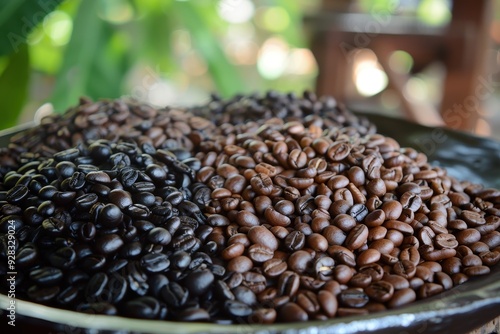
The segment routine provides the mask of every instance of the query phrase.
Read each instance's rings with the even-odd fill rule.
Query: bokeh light
[[[394,71],[398,73],[404,74],[408,74],[411,70],[413,66],[413,58],[408,52],[400,50],[397,50],[392,53],[389,58],[389,67]]]
[[[368,49],[362,49],[354,51],[354,58],[353,78],[356,89],[358,93],[366,97],[373,96],[383,91],[388,86],[388,77],[381,67],[374,52]]]
[[[217,6],[217,11],[219,16],[226,21],[230,23],[243,23],[248,21],[254,16],[255,8],[253,2],[249,0],[220,0]]]
[[[62,11],[54,11],[46,16],[43,22],[43,30],[46,35],[50,38],[53,45],[58,46],[64,45],[68,43],[71,35],[73,24],[71,17],[66,13]]]
[[[417,8],[417,17],[423,22],[429,25],[437,26],[447,24],[451,19],[451,10],[450,12],[451,5],[450,1],[446,0],[422,0]]]
[[[266,30],[274,32],[280,32],[286,30],[290,24],[290,17],[288,13],[284,8],[275,6],[273,7],[264,7],[259,9],[259,15],[256,16],[256,22],[258,26]]]
[[[287,65],[287,61],[289,48],[287,44],[281,39],[276,37],[272,37],[264,42],[259,52],[257,63],[257,68],[260,75],[266,79],[275,79],[281,76],[285,70]]]
[[[116,24],[122,24],[130,21],[134,16],[134,10],[129,1],[121,0],[107,0],[101,2],[100,9],[98,13],[99,17],[108,22]]]

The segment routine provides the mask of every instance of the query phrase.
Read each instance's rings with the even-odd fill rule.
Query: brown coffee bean
[[[468,228],[468,229],[460,231],[456,233],[456,238],[458,242],[459,243],[465,245],[469,245],[478,241],[480,241],[481,237],[481,235],[476,229],[472,228]]]
[[[311,254],[306,251],[302,250],[300,250],[293,252],[289,257],[287,263],[289,268],[294,271],[298,273],[301,273],[307,270],[311,263],[312,259]]]
[[[344,159],[349,155],[350,151],[350,146],[346,143],[340,142],[342,143],[335,143],[331,145],[328,149],[326,153],[326,156],[332,161],[340,161]]]
[[[386,212],[381,209],[376,209],[371,212],[365,217],[364,222],[366,226],[371,227],[375,227],[379,226],[383,224],[386,218],[385,213]]]
[[[396,290],[387,305],[390,308],[398,308],[405,305],[410,303],[416,300],[416,294],[414,290],[409,288],[403,288],[405,289]]]
[[[427,261],[439,261],[455,256],[457,252],[456,251],[455,249],[447,248],[431,250],[426,250],[421,247],[421,256]]]
[[[468,281],[469,277],[466,274],[462,273],[457,273],[452,275],[451,276],[451,277],[453,281],[454,285],[459,285],[464,283]]]
[[[241,273],[247,272],[253,268],[253,263],[251,259],[247,257],[242,255],[231,259],[228,263],[227,266],[227,270],[236,272]]]
[[[417,248],[415,247],[409,247],[402,250],[401,251],[399,255],[399,258],[401,261],[406,260],[411,262],[415,265],[419,265],[421,257],[419,252]]]
[[[251,227],[247,234],[250,241],[255,244],[259,244],[264,246],[274,251],[278,249],[278,241],[275,237],[270,230],[263,226],[255,226]]]
[[[500,252],[496,251],[487,251],[480,253],[479,256],[484,264],[488,266],[493,266],[497,264],[500,260]]]
[[[282,260],[283,259],[276,258],[275,258],[265,261],[262,266],[263,272],[266,276],[271,277],[275,277],[280,276],[283,272],[287,270],[288,267],[287,262]]]
[[[363,290],[353,289],[347,289],[345,290],[340,292],[339,296],[338,297],[340,303],[348,307],[360,308],[366,305],[366,304],[369,300],[369,297],[365,294]]]
[[[255,167],[255,171],[258,173],[269,175],[271,177],[273,177],[278,174],[278,167],[272,165],[264,162],[260,162],[262,163],[258,163]]]
[[[474,254],[464,256],[461,260],[463,266],[467,267],[476,266],[480,266],[483,264],[481,258],[478,256]]]
[[[280,295],[293,296],[297,293],[300,283],[300,279],[298,274],[292,271],[285,271],[279,276],[278,285],[278,290],[280,294]]]
[[[342,245],[347,237],[347,236],[344,231],[343,231],[339,228],[338,227],[333,225],[329,225],[323,229],[321,233],[325,237],[327,241],[329,246],[334,245]]]
[[[380,196],[386,195],[385,194],[387,190],[385,182],[382,179],[378,178],[374,178],[368,182],[366,186],[366,190],[369,195]]]
[[[380,239],[372,242],[369,245],[370,248],[378,251],[381,255],[382,257],[382,254],[389,254],[393,251],[394,247],[394,243],[391,241],[387,239]]]
[[[395,290],[399,290],[409,288],[409,281],[405,278],[401,276],[393,274],[384,274],[383,280],[389,283],[393,286]]]
[[[221,257],[225,260],[230,260],[236,257],[243,255],[244,251],[245,251],[245,247],[243,244],[239,243],[233,243],[224,249],[221,253]]]
[[[385,237],[385,238],[393,242],[394,246],[397,247],[401,246],[402,243],[404,239],[404,236],[400,231],[392,229],[390,231],[389,229]]]
[[[402,212],[403,208],[403,207],[400,202],[393,200],[388,201],[383,203],[381,208],[385,213],[386,219],[389,220],[397,220],[400,216]]]
[[[351,268],[346,265],[342,264],[338,264],[334,269],[333,275],[334,279],[340,283],[341,284],[346,284],[351,279],[353,275],[353,270],[352,272]]]
[[[250,179],[250,184],[252,188],[257,194],[262,195],[269,195],[272,193],[273,189],[273,183],[271,179],[268,175],[260,173],[258,173]]]
[[[444,290],[448,290],[452,288],[453,286],[453,282],[450,276],[444,272],[436,272],[434,276],[434,282],[441,285],[442,286]]]
[[[258,217],[254,214],[246,210],[241,210],[240,212],[239,210],[235,218],[236,223],[240,226],[252,227],[260,225],[260,221]]]
[[[237,234],[233,234],[227,241],[227,244],[228,246],[234,244],[234,243],[238,243],[243,244],[245,248],[249,247],[251,243],[246,234],[240,233],[235,233]]]
[[[358,266],[363,266],[368,264],[377,262],[380,260],[381,254],[378,250],[370,248],[366,250],[359,254],[356,260]]]
[[[393,266],[392,271],[395,274],[403,277],[407,279],[411,278],[415,275],[416,271],[416,267],[414,263],[410,261],[406,260],[403,260],[398,262]]]
[[[370,241],[374,241],[384,239],[387,234],[387,228],[386,228],[382,226],[377,226],[370,229],[369,230],[368,239],[369,243]]]
[[[479,241],[469,245],[470,250],[475,254],[477,254],[489,251],[490,249],[490,247],[488,245],[481,241]]]
[[[351,287],[362,288],[366,288],[372,281],[372,277],[369,275],[362,273],[359,272],[353,275],[353,276],[347,284]]]
[[[491,249],[495,248],[500,246],[500,232],[498,231],[493,231],[483,235],[480,240],[484,243]]]
[[[433,245],[433,240],[436,235],[434,231],[429,227],[428,226],[424,226],[424,227],[419,230],[421,231],[418,231],[417,236],[419,239],[422,245],[426,245],[431,246]]]
[[[356,223],[355,219],[351,216],[346,214],[339,214],[333,219],[332,224],[333,225],[341,229],[342,231],[347,232],[351,231],[356,225]]]
[[[464,220],[470,228],[471,227],[476,227],[482,225],[486,223],[486,221],[483,216],[479,213],[474,211],[467,210],[463,210],[460,216],[460,218]]]
[[[481,265],[479,266],[474,266],[463,268],[463,273],[468,276],[470,277],[473,276],[485,275],[489,273],[490,273],[490,268],[486,266]]]
[[[293,251],[302,249],[304,247],[306,238],[304,233],[300,231],[296,230],[294,230],[285,237],[284,243],[285,247],[290,250]]]
[[[335,175],[328,180],[328,187],[333,190],[341,189],[346,187],[350,182],[348,178],[346,176],[340,175]]]
[[[442,267],[444,272],[450,275],[455,274],[460,272],[462,267],[462,264],[460,259],[456,257],[451,257],[447,259],[445,259],[442,263]]]
[[[284,239],[289,233],[289,232],[285,227],[281,226],[272,226],[270,229],[270,230],[276,238],[280,239]]]
[[[367,287],[365,289],[365,293],[372,299],[378,302],[385,302],[389,301],[392,297],[395,291],[394,286],[390,283],[386,281],[378,281],[372,283]]]
[[[433,283],[425,283],[418,289],[418,293],[417,295],[419,299],[427,298],[435,295],[442,292],[443,290],[443,286],[439,284]]]
[[[289,217],[280,213],[277,211],[272,207],[268,207],[264,212],[264,215],[268,223],[274,226],[286,226],[290,225],[291,221]]]
[[[434,274],[428,267],[424,266],[416,266],[416,270],[415,277],[417,277],[421,279],[426,282],[432,282]]]
[[[269,260],[273,258],[274,254],[273,250],[265,246],[259,244],[255,244],[251,246],[250,246],[248,250],[248,257],[249,257],[255,262],[264,262]]]
[[[275,309],[271,308],[260,308],[256,310],[249,316],[249,323],[254,324],[270,324],[274,323],[277,317],[277,313]]]
[[[368,229],[366,225],[360,224],[351,229],[347,237],[345,242],[345,246],[349,249],[354,250],[359,248],[364,244],[366,243],[368,236]]]
[[[401,221],[395,220],[388,220],[384,222],[383,226],[385,227],[389,230],[395,230],[400,232],[404,235],[412,235],[414,232],[413,228],[408,224]]]
[[[316,314],[320,309],[320,305],[317,298],[316,294],[314,292],[305,290],[306,291],[299,292],[296,297],[296,303],[304,310],[310,315]]]
[[[300,306],[295,303],[291,302],[286,302],[283,306],[279,308],[278,315],[278,319],[279,319],[284,322],[292,322],[307,321],[309,318],[308,314]]]
[[[321,310],[328,318],[332,318],[335,317],[338,307],[338,302],[336,296],[331,292],[326,290],[322,290],[318,292],[317,297]]]
[[[437,248],[456,248],[458,245],[458,241],[457,241],[455,236],[452,234],[445,233],[445,234],[437,234],[434,240],[434,243]]]
[[[325,252],[329,246],[328,242],[326,238],[320,234],[316,233],[312,233],[311,235],[307,236],[307,245],[312,249],[315,251],[320,252]]]

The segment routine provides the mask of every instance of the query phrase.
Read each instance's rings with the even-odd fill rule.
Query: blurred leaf
[[[191,2],[186,1],[180,2],[174,2],[173,11],[178,18],[191,34],[193,42],[200,54],[206,62],[210,73],[218,89],[219,93],[226,96],[240,93],[245,91],[245,85],[235,66],[230,63],[220,46],[219,42],[210,29],[205,16],[202,11],[194,6]]]
[[[11,127],[17,124],[17,121],[27,98],[29,79],[30,75],[29,64],[29,57],[27,45],[19,46],[18,52],[13,54],[9,57],[7,65],[0,77],[0,110],[2,111],[2,115],[0,123],[0,128],[6,128]]]
[[[105,98],[118,98],[121,94],[121,84],[126,73],[125,53],[125,49],[115,47],[117,38],[119,37],[110,24],[105,24],[102,30],[100,41],[101,42],[94,55],[90,70],[91,75],[88,80],[85,90],[87,95],[94,99]]]
[[[43,20],[45,16],[56,8],[63,0],[50,0],[43,1],[21,0],[0,0],[0,55],[8,54],[12,52],[17,52],[21,50],[21,46],[25,45],[26,39],[29,33],[37,24]]]
[[[58,74],[53,96],[52,101],[57,112],[62,112],[69,106],[77,103],[79,97],[89,93],[85,90],[93,74],[92,71],[93,61],[97,51],[104,44],[103,39],[103,32],[104,22],[97,15],[99,0],[87,0],[81,2],[74,21],[72,36],[66,48],[62,66]]]

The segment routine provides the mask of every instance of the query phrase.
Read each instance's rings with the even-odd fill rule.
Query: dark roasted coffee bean
[[[145,269],[147,271],[153,273],[163,272],[165,270],[170,266],[170,262],[168,258],[165,254],[157,253],[149,253],[151,254],[147,254],[142,257],[140,263],[141,263],[141,267]]]
[[[94,245],[95,250],[99,253],[105,255],[112,254],[118,251],[124,244],[123,240],[116,234],[107,234],[102,236],[95,238]]]
[[[6,200],[11,203],[19,203],[29,195],[29,190],[27,186],[20,184],[21,185],[17,185],[10,189],[7,193]]]
[[[37,284],[41,286],[52,286],[58,283],[63,277],[63,273],[60,269],[46,266],[31,270],[29,274],[30,279],[34,281]]]
[[[72,248],[68,247],[63,247],[50,254],[48,258],[51,265],[57,268],[63,269],[68,268],[72,266],[76,260],[76,253]]]
[[[124,314],[131,317],[139,318],[152,319],[157,318],[160,312],[160,306],[159,302],[155,298],[148,296],[140,297],[128,301],[122,306]]]
[[[238,317],[246,317],[252,314],[253,310],[250,306],[242,302],[234,300],[226,300],[224,303],[224,308],[227,312],[233,316]]]
[[[287,235],[284,241],[285,247],[291,251],[294,251],[302,249],[305,245],[306,238],[305,237],[304,233],[303,233],[299,231],[293,231]]]
[[[32,285],[26,292],[28,297],[32,300],[38,303],[45,303],[50,301],[56,297],[59,293],[60,291],[60,287],[58,286],[43,287],[43,286]]]

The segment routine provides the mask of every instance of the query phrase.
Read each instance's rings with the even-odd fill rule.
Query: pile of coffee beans
[[[356,116],[346,109],[344,105],[338,104],[332,96],[325,96],[318,98],[312,91],[305,91],[301,98],[293,93],[283,94],[276,91],[269,91],[264,95],[237,95],[232,98],[225,100],[216,95],[211,95],[211,101],[204,105],[192,108],[191,113],[211,120],[218,126],[245,124],[249,122],[255,122],[260,125],[272,118],[279,118],[286,122],[297,121],[302,122],[307,126],[314,125],[324,129],[343,128],[345,132],[359,133],[363,135],[376,133],[376,127],[365,118]]]
[[[146,143],[151,144],[156,148],[169,149],[183,149],[191,151],[211,133],[215,127],[211,122],[203,118],[195,116],[185,110],[173,108],[158,109],[132,101],[118,100],[109,101],[105,100],[94,102],[83,97],[77,106],[71,108],[62,115],[56,114],[43,118],[40,125],[20,134],[12,139],[8,149],[3,151],[3,156],[18,160],[24,158],[23,154],[28,155],[28,159],[34,154],[45,157],[49,157],[59,151],[71,148],[90,140],[105,139],[115,142],[119,140],[133,141],[140,145]]]
[[[42,125],[14,139],[9,152],[18,152],[0,169],[0,274],[8,273],[9,229],[15,229],[17,295],[26,300],[82,312],[177,321],[205,321],[225,324],[291,322],[366,314],[400,306],[441,293],[476,276],[487,274],[500,260],[500,191],[449,177],[444,169],[430,166],[425,155],[410,148],[401,148],[395,140],[375,133],[375,126],[336,105],[334,98],[318,98],[307,91],[302,98],[270,91],[264,96],[238,96],[225,101],[215,96],[207,105],[187,111],[154,108],[118,101],[92,102],[85,100],[64,115],[43,120]],[[112,120],[110,114],[126,109],[131,119]],[[108,115],[104,123],[92,123],[95,114]]]

